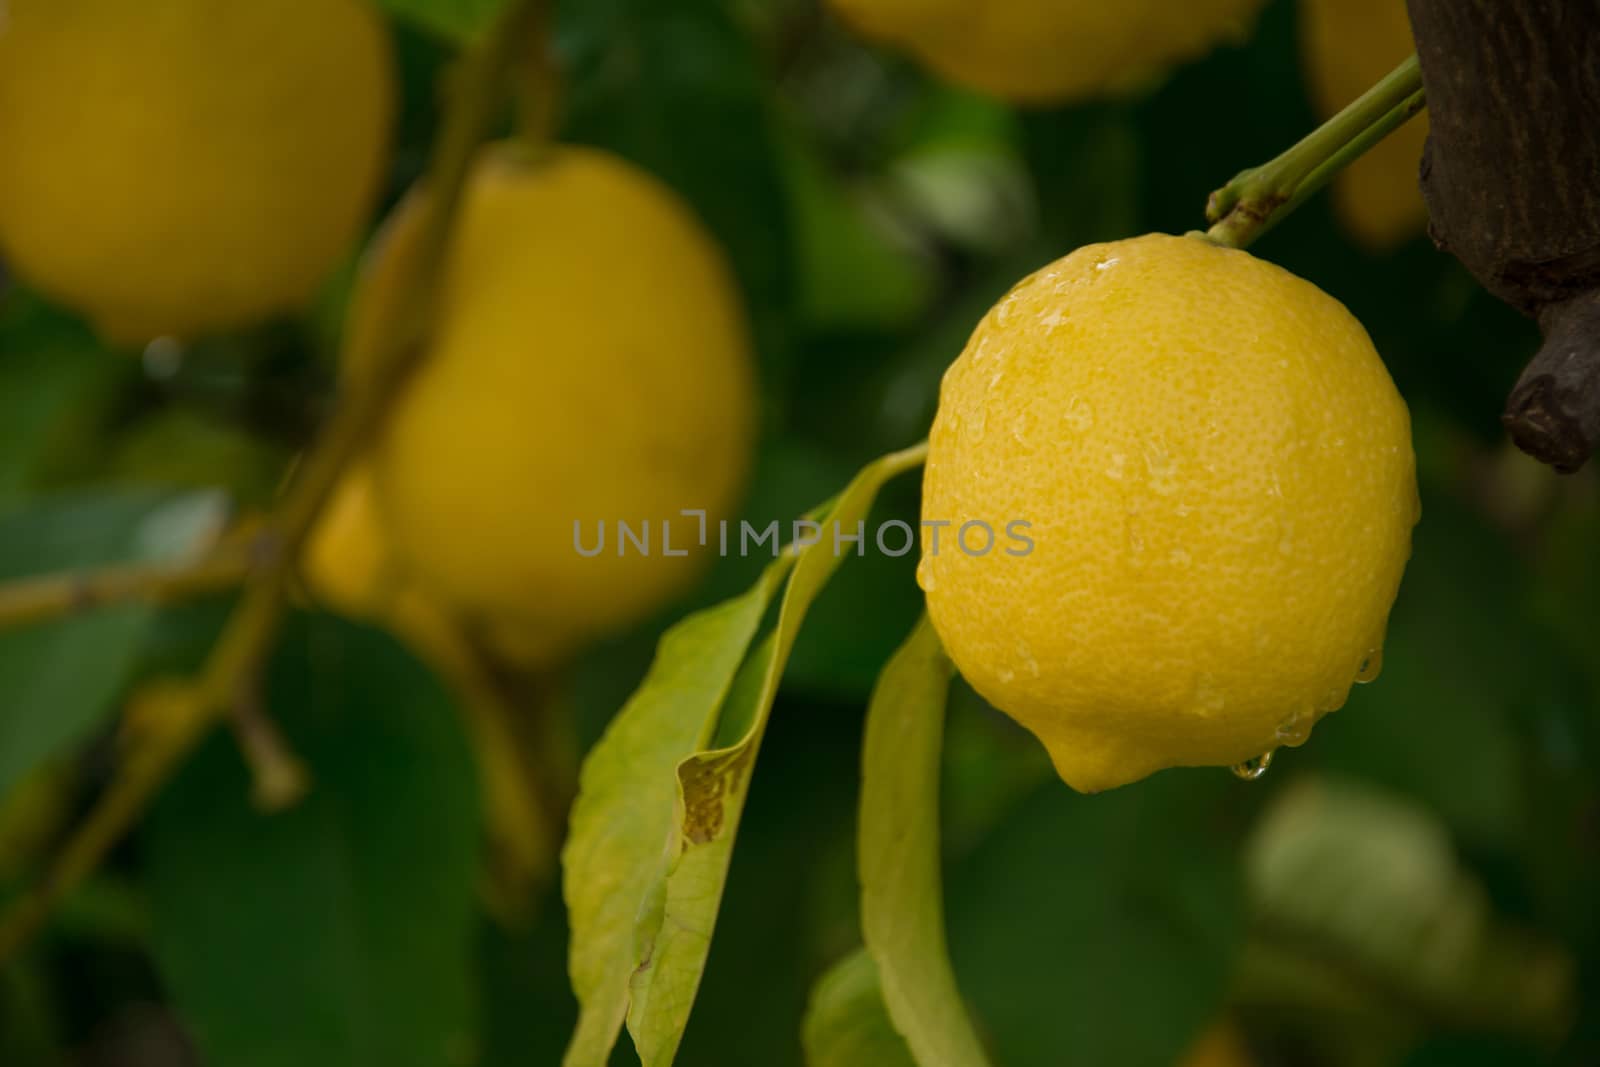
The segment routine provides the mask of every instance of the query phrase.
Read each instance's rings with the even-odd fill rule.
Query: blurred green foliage
[[[1254,249],[1342,299],[1368,327],[1413,412],[1425,507],[1378,680],[1252,785],[1216,772],[1176,771],[1104,796],[1078,797],[1054,780],[1035,743],[958,684],[950,707],[943,792],[949,935],[958,979],[1000,1064],[1165,1067],[1226,1006],[1240,1015],[1263,1065],[1586,1066],[1600,1062],[1600,501],[1593,472],[1564,480],[1507,452],[1496,421],[1502,399],[1538,335],[1420,238],[1382,258],[1359,251],[1316,199]],[[560,4],[557,41],[567,66],[565,136],[620,151],[678,188],[728,248],[760,339],[765,434],[745,513],[759,524],[796,515],[836,492],[858,465],[923,434],[943,372],[988,304],[1027,271],[1085,241],[1198,226],[1208,190],[1294,141],[1315,123],[1299,80],[1293,0],[1270,3],[1248,44],[1219,51],[1129,99],[1024,113],[935,84],[899,58],[860,46],[810,0],[574,0]],[[305,806],[268,819],[248,807],[249,781],[230,739],[219,736],[170,787],[151,821],[62,912],[46,937],[0,975],[0,1064],[277,1064],[554,1064],[577,1016],[565,973],[565,910],[550,884],[524,926],[504,928],[474,909],[477,851],[473,771],[442,691],[387,638],[323,619],[296,621],[272,665],[271,709],[316,777]],[[179,552],[203,522],[192,492],[215,487],[242,508],[261,507],[327,406],[345,271],[313,320],[136,354],[103,352],[78,321],[13,285],[0,291],[0,578]],[[756,769],[707,971],[678,1061],[696,1067],[860,1063],[840,1047],[886,1048],[874,977],[860,963],[853,844],[863,710],[875,674],[918,616],[914,561],[873,555],[846,562],[799,637]],[[1576,992],[1560,1017],[1503,1018],[1423,994],[1422,966],[1375,971],[1361,938],[1287,922],[1245,870],[1246,842],[1261,817],[1312,780],[1384,798],[1441,835],[1483,906],[1485,942],[1529,944],[1570,972]],[[120,609],[0,637],[0,805],[19,803],[18,781],[41,762],[63,766],[60,809],[74,814],[107,780],[124,680],[187,663],[215,632],[220,605]],[[474,36],[495,0],[391,0],[406,96],[390,199],[415,177],[437,120],[439,83],[455,45]],[[642,676],[666,618],[591,650],[563,684],[577,746],[587,750]],[[1390,863],[1329,847],[1302,878],[1340,878],[1385,908],[1428,909]],[[745,589],[761,561],[728,559],[678,613]],[[914,478],[885,490],[878,513],[915,520]],[[47,825],[18,860],[26,870],[62,830]],[[857,1029],[818,1030],[832,1016]]]

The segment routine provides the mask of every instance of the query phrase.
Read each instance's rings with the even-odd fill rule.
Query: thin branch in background
[[[270,814],[296,805],[310,788],[311,778],[308,768],[293,752],[276,723],[265,711],[258,680],[250,680],[233,704],[230,722],[239,747],[251,771],[253,782],[253,800],[258,809]]]
[[[164,603],[223,591],[242,584],[264,555],[256,542],[220,549],[197,560],[183,563],[136,564],[26,578],[0,586],[0,630],[35,625],[108,606],[134,601]]]

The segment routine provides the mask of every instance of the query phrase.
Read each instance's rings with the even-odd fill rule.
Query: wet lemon
[[[1023,281],[988,314],[944,379],[924,482],[924,520],[928,525],[919,573],[932,620],[958,668],[982,695],[1041,737],[1064,781],[1085,792],[1111,788],[1176,765],[1232,765],[1305,739],[1317,717],[1342,705],[1352,682],[1374,674],[1388,614],[1407,558],[1418,507],[1407,411],[1362,327],[1340,304],[1310,284],[1251,255],[1194,238],[1151,235],[1082,248]]]

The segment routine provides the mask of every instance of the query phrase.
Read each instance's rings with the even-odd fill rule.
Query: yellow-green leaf
[[[819,521],[823,533],[814,544],[801,548],[784,596],[776,627],[747,665],[726,704],[717,736],[728,743],[689,756],[678,766],[679,803],[663,876],[666,884],[660,908],[642,914],[637,938],[642,951],[632,981],[627,1023],[644,1067],[666,1067],[675,1057],[702,976],[752,769],[785,665],[810,605],[843,561],[835,531],[848,535],[864,523],[882,485],[895,475],[922,464],[926,446],[919,446],[883,457],[862,469]]]
[[[868,712],[864,750],[858,859],[862,888],[862,933],[877,967],[887,1011],[922,1067],[985,1067],[988,1062],[957,987],[946,943],[941,876],[938,796],[946,700],[953,669],[926,615],[882,672]]]
[[[570,1067],[601,1067],[607,1062],[628,1009],[629,979],[639,962],[634,927],[662,888],[663,866],[676,831],[676,767],[685,757],[708,744],[716,728],[718,712],[777,587],[795,559],[785,553],[747,593],[684,619],[665,634],[649,673],[584,762],[568,840],[563,852],[564,888],[571,932],[569,972],[580,1007],[579,1021],[563,1062]]]
[[[802,1041],[807,1067],[917,1067],[908,1047],[889,1019],[883,1000],[877,967],[865,949],[859,949],[836,964],[816,982],[802,1025]]]

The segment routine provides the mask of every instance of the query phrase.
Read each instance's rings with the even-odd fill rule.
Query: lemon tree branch
[[[425,210],[420,252],[399,282],[398,316],[382,324],[371,341],[372,380],[342,399],[329,423],[296,472],[268,527],[277,550],[255,570],[198,678],[168,696],[156,721],[131,742],[120,772],[57,857],[46,875],[0,922],[0,963],[22,945],[46,918],[57,901],[87,875],[144,810],[154,794],[212,726],[254,698],[261,669],[286,609],[285,601],[298,553],[346,467],[375,432],[413,367],[420,361],[453,224],[476,153],[503,102],[508,75],[543,15],[543,0],[520,0],[507,9],[485,37],[464,57],[424,181],[430,193]],[[272,745],[251,745],[246,751],[269,752]]]
[[[97,608],[129,601],[170,602],[229,589],[246,581],[257,560],[270,552],[270,544],[254,539],[247,545],[230,545],[193,562],[120,565],[106,568],[25,578],[0,586],[0,630],[39,624]]]
[[[1331,177],[1425,107],[1419,63],[1414,54],[1360,97],[1285,152],[1266,163],[1243,171],[1210,195],[1205,216],[1212,225],[1205,237],[1217,243],[1243,249],[1330,181]]]

